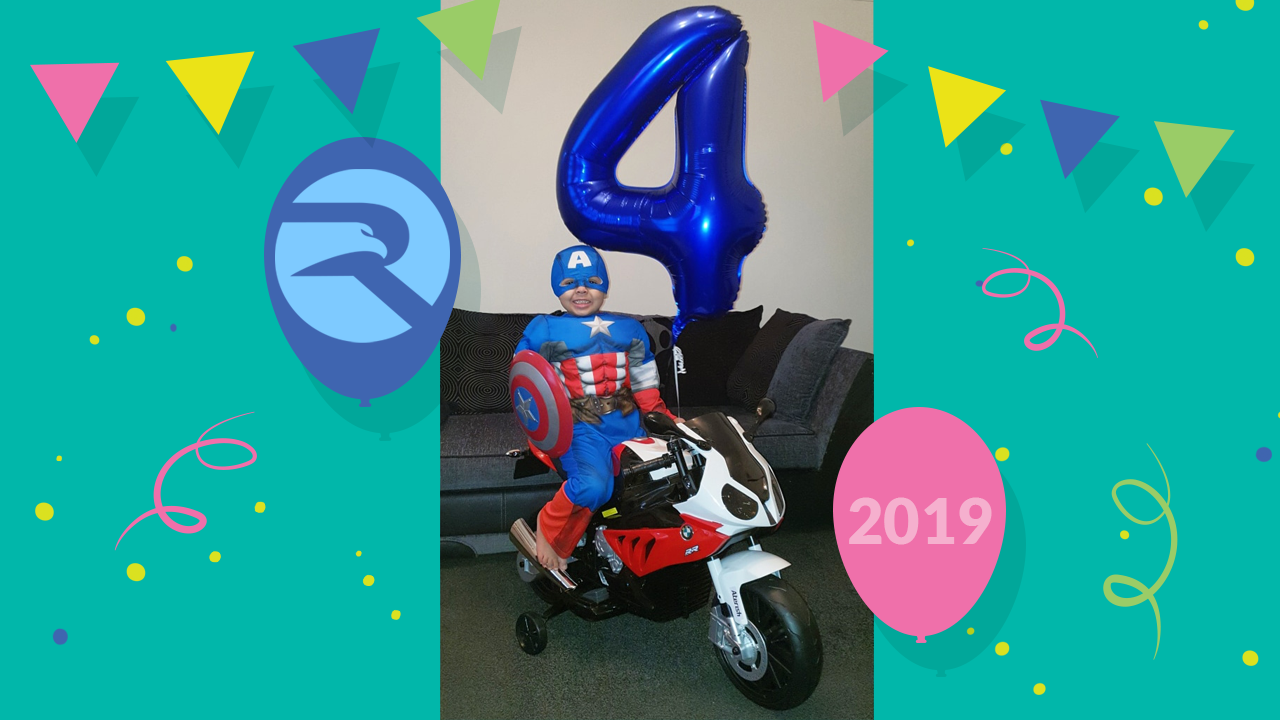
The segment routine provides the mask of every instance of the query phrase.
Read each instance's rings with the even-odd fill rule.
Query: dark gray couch
[[[512,412],[450,416],[441,428],[441,495],[443,551],[449,554],[477,554],[511,551],[506,532],[516,519],[531,516],[552,497],[562,480],[552,472],[513,480],[515,461],[505,455],[508,450],[527,447],[526,438]],[[873,355],[840,347],[815,396],[810,417],[802,419],[771,418],[761,426],[754,443],[776,471],[787,495],[789,525],[804,522],[831,523],[831,493],[840,462],[855,438],[873,419],[872,399]],[[690,419],[715,409],[737,418],[745,428],[752,420],[752,413],[738,406],[682,407],[678,413]]]

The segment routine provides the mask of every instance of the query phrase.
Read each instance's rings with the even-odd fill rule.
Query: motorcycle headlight
[[[759,511],[759,503],[753,498],[729,485],[725,485],[722,490],[721,497],[723,503],[730,513],[739,519],[748,520],[755,518]]]

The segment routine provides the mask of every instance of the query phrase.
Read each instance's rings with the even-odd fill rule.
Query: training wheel
[[[540,614],[530,613],[524,613],[519,616],[516,625],[516,636],[521,649],[526,653],[532,655],[537,655],[545,649],[548,641],[548,629],[546,620]]]

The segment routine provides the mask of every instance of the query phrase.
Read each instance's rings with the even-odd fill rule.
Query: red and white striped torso
[[[622,386],[630,386],[628,375],[628,353],[614,352],[585,355],[564,360],[555,366],[572,398],[614,395]]]

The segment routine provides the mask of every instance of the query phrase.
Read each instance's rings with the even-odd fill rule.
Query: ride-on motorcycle
[[[817,622],[802,596],[779,575],[791,563],[762,549],[757,540],[777,530],[786,508],[781,489],[770,466],[751,444],[756,430],[773,412],[773,402],[762,400],[753,425],[745,431],[736,420],[716,411],[679,425],[662,413],[648,413],[643,420],[650,437],[627,441],[614,448],[615,483],[612,498],[598,509],[563,572],[548,570],[537,561],[535,537],[526,519],[515,521],[509,535],[517,550],[517,573],[549,607],[542,613],[526,612],[517,619],[516,634],[520,647],[532,656],[544,651],[548,640],[547,621],[567,610],[589,621],[630,613],[661,622],[689,616],[711,601],[709,639],[728,678],[749,700],[775,711],[795,707],[806,700],[818,684],[822,668],[822,646]],[[530,449],[508,453],[526,463],[538,459],[564,475],[554,457],[566,450],[572,434],[572,415],[565,392],[552,367],[535,352],[519,352],[512,364],[512,394],[518,417],[530,436]]]

